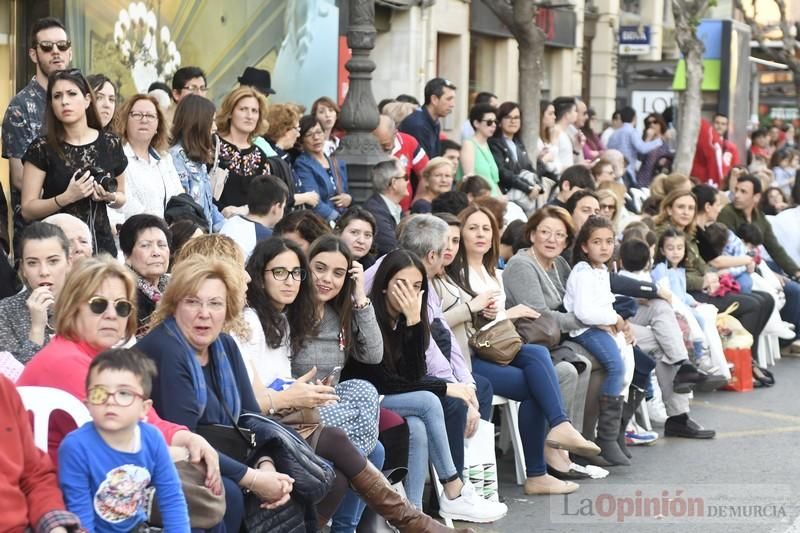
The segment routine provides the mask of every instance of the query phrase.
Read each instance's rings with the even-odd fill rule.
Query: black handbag
[[[196,432],[207,440],[215,450],[241,463],[246,463],[256,448],[256,434],[247,428],[242,428],[229,409],[216,382],[216,374],[214,366],[213,357],[209,357],[212,390],[217,397],[232,425],[218,424],[205,424],[196,426]]]

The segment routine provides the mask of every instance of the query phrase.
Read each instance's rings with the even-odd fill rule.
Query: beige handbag
[[[490,323],[475,332],[469,340],[469,345],[479,358],[504,366],[507,365],[514,359],[521,348],[523,342],[512,321],[508,319],[505,319]]]

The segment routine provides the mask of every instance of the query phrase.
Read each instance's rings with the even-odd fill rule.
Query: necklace
[[[528,250],[529,255],[533,258],[535,264],[542,272],[545,278],[553,291],[557,294],[563,294],[563,283],[561,279],[557,269],[553,266],[552,270],[555,275],[557,281],[562,290],[556,287],[548,272],[541,264],[532,246]]]

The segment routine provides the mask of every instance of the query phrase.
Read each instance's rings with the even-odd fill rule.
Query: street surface
[[[506,518],[489,525],[469,525],[480,532],[555,532],[596,533],[634,531],[646,533],[672,532],[733,533],[800,533],[800,449],[797,444],[800,433],[800,358],[782,358],[772,370],[777,384],[771,388],[739,393],[721,391],[696,395],[692,405],[692,416],[703,425],[717,430],[717,437],[709,442],[663,437],[663,427],[655,427],[662,437],[653,445],[633,447],[633,467],[612,467],[609,478],[581,482],[581,488],[565,501],[564,497],[526,496],[515,482],[512,450],[499,460],[500,494],[510,510]]]

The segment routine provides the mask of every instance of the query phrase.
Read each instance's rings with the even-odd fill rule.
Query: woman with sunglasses
[[[500,196],[499,184],[500,180],[499,169],[488,143],[489,138],[494,135],[497,125],[497,109],[488,104],[477,104],[469,111],[469,120],[476,134],[462,144],[459,167],[456,179],[460,182],[465,176],[478,175],[483,177],[491,184],[491,195]]]
[[[345,209],[351,205],[352,198],[348,191],[348,178],[344,164],[331,155],[325,154],[325,132],[321,123],[315,116],[307,115],[302,117],[299,122],[300,130],[299,143],[302,151],[295,161],[293,167],[298,183],[297,189],[302,193],[315,192],[320,198],[313,211],[329,222],[335,221]]]
[[[97,112],[94,95],[85,77],[76,69],[54,72],[49,78],[45,116],[45,134],[37,138],[29,147],[23,159],[22,215],[28,221],[39,220],[59,211],[72,214],[87,224],[92,232],[95,254],[102,251],[116,256],[117,250],[106,207],[118,208],[125,204],[125,170],[128,164],[119,138],[112,133],[104,131]]]
[[[107,255],[84,259],[71,270],[55,304],[55,329],[58,333],[28,364],[17,382],[17,386],[35,386],[56,388],[70,393],[81,401],[85,400],[85,382],[91,362],[98,354],[131,338],[136,330],[136,315],[133,303],[135,296],[135,281],[126,267]],[[218,455],[202,437],[191,432],[184,426],[161,419],[152,408],[146,417],[163,435],[175,459],[186,459],[186,448],[193,463],[203,462],[206,471],[205,486],[220,498],[222,490]],[[57,463],[57,449],[64,437],[77,426],[72,418],[62,413],[56,413],[51,417],[48,435],[48,446],[52,460]]]
[[[122,224],[128,218],[137,214],[148,214],[163,218],[165,208],[170,198],[185,192],[171,155],[168,151],[168,130],[165,118],[157,101],[154,97],[143,94],[137,94],[127,99],[122,106],[115,122],[115,130],[124,142],[123,150],[128,160],[126,175],[126,204],[120,208],[111,210],[109,214],[113,223]]]
[[[513,190],[517,190],[526,196],[531,202],[535,202],[543,191],[541,184],[535,175],[535,167],[529,157],[521,136],[522,122],[521,108],[514,102],[503,102],[497,110],[498,125],[488,143],[499,170],[500,186],[504,193],[509,193]],[[523,203],[533,206],[527,202]]]
[[[664,141],[660,146],[640,157],[642,163],[636,175],[636,179],[640,187],[648,187],[651,183],[654,177],[660,174],[667,174],[671,171],[672,165],[673,153]],[[658,113],[651,113],[645,119],[645,131],[642,137],[644,141],[664,140],[667,130],[667,124],[662,115]],[[648,132],[652,134],[648,137]]]

